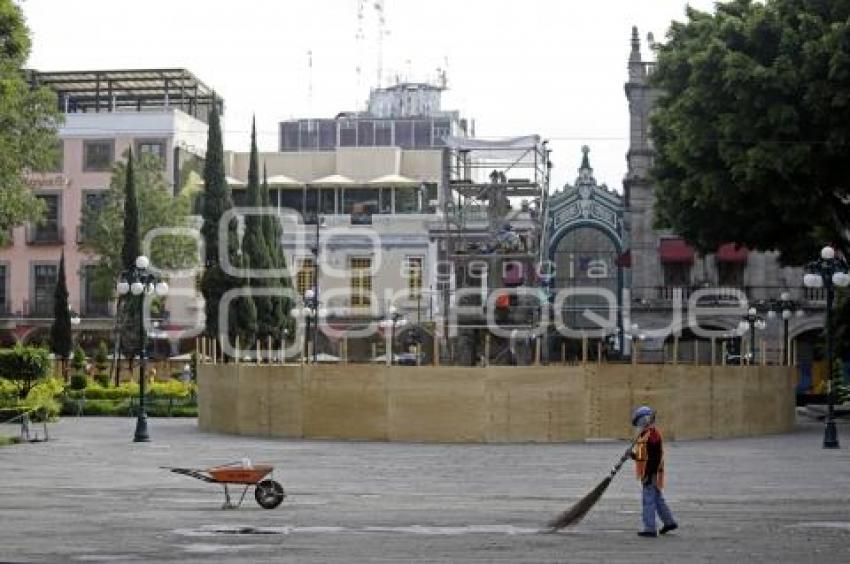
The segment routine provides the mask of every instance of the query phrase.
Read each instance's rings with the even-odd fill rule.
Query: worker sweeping
[[[642,406],[633,411],[631,424],[641,430],[630,455],[635,461],[637,478],[641,480],[642,486],[642,510],[643,530],[637,532],[639,536],[653,538],[677,529],[678,526],[662,494],[664,483],[664,455],[662,435],[655,423],[656,412],[648,406]],[[662,521],[662,528],[657,531],[655,518],[656,512]]]

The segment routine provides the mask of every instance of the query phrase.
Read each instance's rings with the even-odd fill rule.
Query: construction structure
[[[453,137],[447,138],[444,156],[444,182],[439,196],[440,216],[431,226],[431,236],[437,243],[438,254],[437,292],[441,306],[436,325],[442,360],[462,365],[487,364],[491,361],[502,364],[523,364],[540,357],[544,324],[537,323],[548,309],[548,295],[545,291],[546,276],[540,276],[539,267],[546,259],[547,209],[551,165],[548,144],[535,134],[523,137],[495,140]]]

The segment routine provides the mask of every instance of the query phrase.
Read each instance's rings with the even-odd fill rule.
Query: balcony
[[[54,316],[54,306],[52,298],[34,302],[27,300],[24,301],[23,316],[27,318],[42,319],[52,319]]]
[[[92,301],[90,302],[84,302],[82,308],[82,317],[87,318],[110,318],[113,316],[109,302],[102,302]]]
[[[40,225],[29,225],[26,229],[26,242],[30,245],[55,245],[64,243],[64,231],[62,226],[56,223],[47,223]]]

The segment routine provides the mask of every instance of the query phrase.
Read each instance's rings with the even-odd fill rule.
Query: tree
[[[31,46],[29,34],[20,8],[10,0],[0,0],[0,101],[0,187],[0,244],[7,243],[11,229],[26,222],[37,222],[42,218],[45,208],[44,203],[33,195],[25,181],[27,171],[46,171],[54,167],[58,154],[57,128],[62,119],[54,92],[45,87],[32,88],[28,83],[22,68],[28,58]]]
[[[268,246],[272,268],[280,270],[286,269],[286,260],[281,246],[282,242],[282,229],[279,219],[270,215],[265,215],[263,225],[264,237]],[[285,328],[291,330],[291,327],[287,327],[288,317],[291,307],[291,300],[284,297],[271,299],[271,326],[276,329],[272,335],[273,339],[281,339],[283,336],[282,332]],[[264,164],[262,191],[262,198],[263,204],[267,209],[271,207],[270,197],[266,169]],[[280,289],[292,287],[290,280],[286,275],[279,278],[270,279],[269,287]]]
[[[662,92],[651,120],[651,135],[656,153],[652,174],[656,182],[656,226],[670,227],[703,252],[714,251],[721,243],[734,242],[759,250],[778,250],[785,264],[799,264],[814,257],[825,241],[837,245],[846,255],[850,249],[847,230],[850,223],[850,43],[850,1],[827,2],[819,0],[736,0],[717,4],[714,15],[688,8],[686,23],[673,22],[665,44],[657,46],[657,66],[651,80]]]
[[[206,159],[204,170],[204,190],[199,196],[203,222],[201,230],[205,245],[205,268],[200,284],[205,301],[206,333],[213,338],[218,338],[222,332],[232,336],[237,332],[237,324],[241,322],[249,323],[250,311],[243,312],[243,319],[238,319],[238,304],[244,300],[235,300],[230,304],[227,327],[220,327],[219,306],[223,296],[231,289],[243,285],[224,271],[220,263],[220,254],[227,256],[233,266],[242,264],[235,220],[227,223],[227,241],[219,241],[219,226],[225,213],[234,207],[231,192],[226,180],[224,167],[220,120],[217,105],[213,103],[213,108],[209,117]],[[252,300],[249,307],[253,308]]]
[[[50,333],[51,352],[62,359],[63,375],[65,374],[65,367],[73,346],[71,316],[65,269],[64,251],[60,259],[58,275],[54,293],[54,317]]]
[[[273,267],[268,245],[265,238],[265,215],[246,215],[245,220],[245,230],[242,243],[243,252],[253,269],[267,271]],[[247,185],[247,205],[258,211],[262,211],[264,207],[262,188],[259,181],[259,164],[255,121],[252,121],[251,140]],[[256,313],[256,338],[264,338],[276,333],[274,310],[272,298],[258,294],[253,297]],[[269,278],[251,277],[251,287],[261,290],[274,287]]]
[[[160,159],[151,155],[142,155],[137,160],[128,151],[125,162],[118,162],[113,166],[110,187],[100,205],[83,208],[81,227],[83,235],[82,249],[100,257],[94,272],[94,293],[103,300],[112,297],[117,279],[122,271],[133,265],[136,257],[142,253],[140,242],[151,230],[160,227],[186,227],[191,213],[190,195],[184,194],[174,196],[165,178]],[[176,269],[186,268],[192,263],[196,254],[196,245],[190,237],[175,235],[161,235],[151,241],[151,263],[161,268]]]

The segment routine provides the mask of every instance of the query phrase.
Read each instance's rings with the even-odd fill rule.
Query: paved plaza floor
[[[51,428],[51,442],[0,447],[0,562],[313,562],[318,563],[395,562],[629,562],[850,562],[850,426],[840,425],[842,450],[821,449],[822,425],[801,422],[793,434],[760,438],[673,442],[669,444],[667,498],[682,528],[659,539],[639,539],[639,486],[630,467],[621,473],[600,503],[578,527],[558,534],[542,534],[545,523],[594,486],[625,448],[622,442],[551,445],[450,445],[279,440],[215,435],[198,432],[195,420],[153,419],[150,423],[152,443],[132,444],[134,420],[116,418],[66,418]],[[162,470],[160,466],[206,467],[245,458],[274,464],[289,497],[275,510],[262,510],[249,494],[242,509],[223,511],[220,487]],[[0,434],[13,435],[16,429],[0,426]]]

